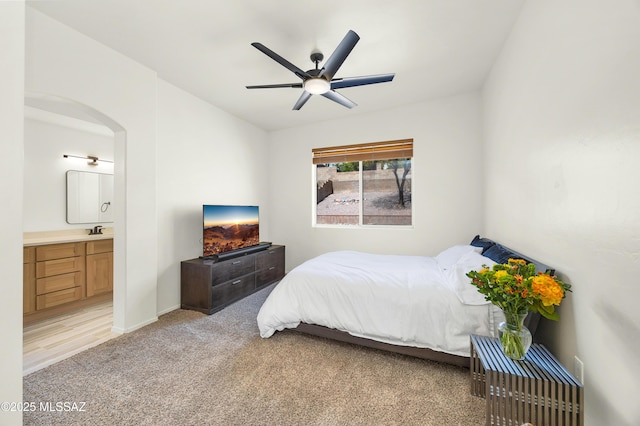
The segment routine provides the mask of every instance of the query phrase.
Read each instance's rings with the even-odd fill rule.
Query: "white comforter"
[[[463,356],[469,356],[469,334],[494,335],[494,323],[500,320],[493,305],[485,301],[470,283],[465,274],[470,270],[493,264],[491,260],[480,255],[477,248],[469,246],[454,246],[435,257],[380,255],[349,251],[330,252],[305,262],[288,273],[274,289],[261,308],[257,318],[261,336],[266,338],[285,328],[296,328],[300,322],[320,325],[348,332],[353,335],[392,344],[421,347]]]

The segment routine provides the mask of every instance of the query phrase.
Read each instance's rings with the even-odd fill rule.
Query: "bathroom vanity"
[[[113,282],[113,235],[108,228],[101,234],[89,235],[87,230],[78,230],[25,233],[23,255],[23,311],[25,324],[55,316],[86,306],[112,300]]]

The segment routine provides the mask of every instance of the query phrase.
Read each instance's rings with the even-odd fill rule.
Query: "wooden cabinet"
[[[77,308],[95,303],[99,303],[110,299],[113,285],[113,239],[106,239],[87,242],[76,242],[23,247],[23,304],[24,324],[64,313]]]
[[[84,257],[85,243],[66,243],[60,244],[40,246],[36,247],[36,310],[40,310],[81,299],[84,295],[84,280],[85,272]]]
[[[208,314],[211,314],[281,279],[285,272],[285,247],[275,245],[265,250],[218,262],[204,259],[193,259],[181,262],[181,308],[195,310]]]
[[[88,242],[86,248],[86,296],[89,297],[108,292],[113,291],[113,240],[100,240],[98,241]]]

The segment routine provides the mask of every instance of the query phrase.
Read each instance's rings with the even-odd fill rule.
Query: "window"
[[[357,226],[394,225],[412,225],[411,188],[413,145],[413,139],[400,140],[312,149],[316,184],[316,198],[315,223],[319,225],[353,225]]]

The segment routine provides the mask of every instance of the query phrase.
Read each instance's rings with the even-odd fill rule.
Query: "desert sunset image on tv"
[[[258,206],[234,206],[212,205],[203,205],[203,256],[211,256],[226,252],[259,244],[259,211]]]

